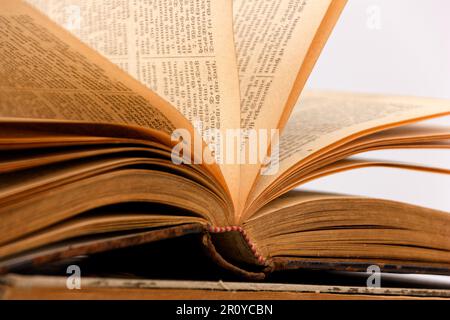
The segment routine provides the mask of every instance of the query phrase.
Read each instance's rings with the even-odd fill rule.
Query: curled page
[[[279,129],[283,128],[314,65],[346,2],[345,0],[281,0],[271,1],[249,0],[234,0],[234,24],[241,93],[241,127],[245,129],[266,130]],[[262,162],[255,164],[243,165],[241,172],[241,203],[244,203],[252,184],[258,176]],[[243,150],[244,157],[249,150]],[[263,150],[266,155],[268,150]]]
[[[219,137],[225,137],[225,129],[238,129],[240,125],[240,107],[239,86],[233,30],[233,0],[196,0],[169,2],[165,0],[133,1],[120,0],[114,1],[100,0],[96,1],[80,0],[26,0],[61,26],[65,28],[86,44],[97,51],[146,86],[168,101],[184,115],[194,126],[213,152],[217,161],[224,157],[225,149],[218,147],[222,142]],[[230,189],[238,193],[239,173],[239,165],[223,165],[221,167]]]

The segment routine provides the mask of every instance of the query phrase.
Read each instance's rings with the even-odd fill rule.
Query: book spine
[[[242,236],[245,241],[253,254],[255,258],[261,266],[269,266],[269,261],[258,251],[257,247],[253,241],[250,238],[247,232],[240,226],[236,226],[218,227],[208,226],[208,231],[213,234],[217,234],[229,232],[239,232]]]
[[[221,255],[214,244],[211,238],[211,234],[212,234],[210,230],[206,230],[203,236],[202,241],[206,254],[208,254],[211,259],[221,267],[237,275],[250,280],[264,280],[268,272],[267,267],[260,271],[250,271],[242,268],[233,263],[230,262]]]

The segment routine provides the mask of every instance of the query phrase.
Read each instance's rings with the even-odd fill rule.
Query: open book
[[[315,268],[339,270],[364,270],[373,263],[390,272],[450,273],[450,214],[396,202],[343,195],[292,191],[307,181],[342,171],[371,166],[383,166],[448,174],[450,170],[413,164],[359,159],[350,156],[372,150],[392,148],[450,148],[450,127],[430,126],[419,121],[450,114],[450,102],[441,100],[329,92],[301,92],[306,81],[345,4],[342,0],[289,1],[227,0],[199,0],[175,2],[169,7],[165,1],[133,2],[38,0],[22,1],[2,0],[0,6],[0,271],[6,273],[84,255],[197,233],[208,254],[223,267],[247,278],[260,279],[272,271],[300,268]],[[281,131],[278,137],[256,151],[265,155],[255,161],[236,161],[252,154],[251,132]],[[229,128],[242,130],[246,134],[234,136],[238,152],[217,148],[217,137],[227,137]],[[173,138],[178,129],[200,141],[200,149],[210,161],[194,147],[180,150],[187,143],[184,135]],[[208,135],[212,128],[218,135]]]

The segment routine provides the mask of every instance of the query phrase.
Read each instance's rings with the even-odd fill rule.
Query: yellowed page
[[[170,102],[192,122],[201,121],[205,130],[212,128],[238,128],[240,119],[239,112],[239,87],[233,38],[232,19],[232,0],[199,0],[168,2],[164,0],[144,1],[118,1],[100,0],[96,1],[80,0],[28,0],[60,25],[66,28],[81,40],[126,71],[132,76]]]
[[[282,129],[318,57],[346,2],[342,0],[304,0],[300,1],[290,0],[263,1],[258,0],[234,0],[235,39],[238,61],[241,95],[241,127],[247,129]],[[260,164],[243,166],[241,173],[241,186],[242,202],[246,196],[260,169]]]
[[[129,124],[159,130],[169,134],[177,127],[185,127],[190,124],[168,103],[127,76],[119,69],[109,63],[60,29],[23,2],[9,0],[0,2],[0,38],[2,42],[0,50],[0,117],[75,120]]]
[[[0,2],[0,116],[3,120],[22,118],[41,120],[74,121],[123,124],[142,127],[165,144],[171,144],[170,135],[174,129],[182,128],[194,135],[194,128],[186,118],[168,102],[130,76],[47,18],[29,5],[22,1],[5,0]],[[215,164],[205,163],[202,165],[214,175],[222,187],[227,190],[228,186],[219,167]]]
[[[203,137],[215,151],[217,160],[221,157],[220,148],[214,148],[216,135],[211,134],[211,130],[220,130],[225,137],[225,129],[237,129],[240,125],[240,108],[239,85],[233,33],[232,0],[197,0],[170,2],[163,0],[144,1],[74,0],[26,0],[38,8],[58,24],[67,29],[86,44],[100,53],[132,76],[170,102],[199,130],[203,130]],[[238,192],[239,174],[239,165],[221,165],[231,190]]]
[[[234,0],[235,37],[238,61],[240,83],[242,95],[241,102],[241,124],[243,128],[277,128],[286,104],[303,62],[320,25],[325,16],[332,0],[304,1],[281,0],[271,1],[249,0]]]
[[[361,94],[311,91],[304,92],[280,138],[279,170],[276,175],[266,176],[260,176],[252,193],[252,199],[254,199],[288,171],[299,165],[309,157],[320,151],[369,133],[435,116],[450,114],[450,101],[446,100]]]

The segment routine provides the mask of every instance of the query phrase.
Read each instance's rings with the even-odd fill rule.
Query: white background
[[[370,92],[445,98],[450,99],[450,0],[350,0],[323,53],[309,81],[307,88]],[[307,184],[302,188],[343,193],[363,195],[406,202],[450,212],[450,176],[392,169],[375,168],[357,170],[328,177]],[[400,160],[450,168],[450,150],[392,150],[369,153],[371,158]],[[374,11],[379,9],[380,29],[368,27],[368,22]],[[432,122],[443,125],[450,125],[450,116]]]

